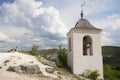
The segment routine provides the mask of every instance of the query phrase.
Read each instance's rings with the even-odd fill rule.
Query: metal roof
[[[81,18],[76,24],[74,28],[75,29],[91,29],[102,30],[98,28],[97,28],[92,25],[91,24],[87,19],[85,19]]]

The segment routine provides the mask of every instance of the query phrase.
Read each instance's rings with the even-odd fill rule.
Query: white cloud
[[[52,47],[45,47],[45,49],[52,49]]]
[[[51,43],[54,40],[58,41],[66,37],[66,33],[67,29],[64,24],[60,18],[60,15],[58,10],[52,6],[46,7],[41,6],[44,5],[41,1],[29,0],[14,0],[14,2],[12,3],[4,3],[1,7],[0,11],[5,14],[2,17],[4,25],[6,26],[6,24],[9,25],[7,30],[4,29],[6,28],[1,28],[5,31],[4,32],[8,31],[9,32],[7,33],[10,37],[10,41],[9,39],[8,43],[13,42],[15,43],[11,45],[16,45],[27,47],[25,46],[36,44],[46,47],[50,45],[52,46],[56,46],[55,42]],[[19,40],[19,43],[16,44],[15,41],[16,39]],[[47,44],[46,43],[46,42],[51,42]],[[32,35],[30,34],[31,32],[32,34]],[[13,27],[14,26],[16,27]],[[52,37],[54,38],[51,38]]]
[[[40,42],[42,40],[39,38],[33,38],[32,40],[35,42]]]
[[[4,34],[1,32],[0,33],[0,41],[3,41],[8,39],[8,36]]]
[[[84,8],[86,12],[87,15],[92,15],[104,12],[111,10],[112,8],[110,5],[108,8],[108,4],[111,5],[112,4],[112,0],[111,2],[108,0],[100,1],[102,0],[86,0],[85,3],[85,7]]]
[[[120,30],[120,15],[117,15],[113,14],[113,15],[106,17],[100,20],[92,21],[95,23],[93,24],[97,26],[95,27],[99,26],[99,28],[103,29],[102,36],[102,45],[114,45],[119,46],[120,45],[119,41],[120,37],[119,38]]]
[[[109,35],[105,32],[103,32],[101,39],[102,37],[102,45],[113,45],[117,43],[111,38],[109,38]]]
[[[17,26],[35,29],[38,29],[43,26],[45,27],[41,29],[45,29],[44,30],[51,33],[52,34],[61,34],[62,37],[63,35],[63,33],[67,31],[66,30],[65,26],[61,20],[60,18],[59,11],[53,7],[42,7],[42,2],[38,2],[37,0],[37,2],[34,0],[15,0],[14,3],[4,3],[2,6],[2,11],[6,12],[5,13],[4,20],[6,21],[4,22],[11,23]]]
[[[43,48],[47,47],[51,47],[52,48],[57,46],[61,43],[64,45],[66,45],[66,32],[75,25],[77,21],[80,17],[80,10],[81,12],[80,6],[83,2],[84,0],[63,0],[57,1],[59,0],[50,1],[48,0],[43,2],[39,0],[38,1],[34,0],[14,0],[13,3],[5,3],[0,6],[0,25],[4,25],[4,27],[1,27],[0,32],[2,32],[8,36],[9,37],[7,45],[8,44],[13,46],[18,45],[21,47],[31,47],[31,45],[36,44],[40,45]],[[103,30],[103,38],[102,36],[103,45],[111,45],[118,44],[119,39],[118,35],[120,31],[120,15],[111,15],[111,13],[109,17],[100,18],[101,20],[94,18],[95,16],[99,16],[99,14],[103,14],[112,9],[113,11],[113,6],[109,6],[108,8],[108,5],[111,5],[114,1],[104,0],[106,1],[96,0],[85,0],[87,2],[86,3],[84,7],[84,12],[85,16],[95,19],[92,24],[95,24],[96,27],[104,29]],[[18,42],[16,45],[16,40],[18,40]],[[68,2],[69,1],[69,5],[67,4]],[[46,6],[47,4],[47,8]]]
[[[85,1],[85,4],[83,8],[84,10],[84,18],[87,18],[85,17],[89,18],[89,17],[91,18],[100,17],[100,16],[105,14],[107,12],[111,10],[113,10],[113,8],[112,4],[116,3],[114,2],[116,1],[105,0],[103,1],[99,0],[73,0],[75,1],[71,0],[60,0],[59,4],[57,4],[58,2],[59,1],[55,1],[51,2],[52,5],[52,3],[58,5],[60,8],[61,16],[63,21],[67,26],[67,28],[75,27],[74,26],[78,20],[79,19],[80,19],[81,6],[79,5],[84,4],[84,1]],[[64,8],[59,6],[62,5],[64,6]],[[66,5],[66,3],[68,3],[69,1],[69,4]]]
[[[12,37],[16,37],[16,38],[21,36],[25,33],[30,32],[30,31],[23,27],[20,27],[8,25],[0,25],[0,31],[4,33],[11,38]]]
[[[18,41],[14,39],[8,39],[7,42],[10,43],[16,43]]]

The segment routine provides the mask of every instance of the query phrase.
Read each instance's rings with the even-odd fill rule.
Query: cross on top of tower
[[[81,5],[81,11],[80,16],[81,14],[81,18],[82,20],[84,15],[83,12],[83,6],[85,5]]]

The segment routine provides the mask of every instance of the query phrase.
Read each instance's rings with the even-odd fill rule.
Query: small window
[[[69,38],[69,53],[71,50],[71,38]]]
[[[89,55],[93,55],[92,50],[92,40],[90,36],[84,36],[83,39],[83,55],[85,56]]]

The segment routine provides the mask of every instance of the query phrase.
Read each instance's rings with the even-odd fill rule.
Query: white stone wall
[[[68,58],[67,62],[68,60],[68,66],[71,67],[72,71],[73,69],[73,41],[72,43],[73,39],[73,36],[72,35],[68,35],[67,40],[68,46],[67,44],[68,49],[67,60]],[[71,51],[69,51],[69,38],[71,38]]]
[[[102,58],[101,47],[100,32],[98,31],[83,30],[81,30],[83,31],[75,31],[68,33],[68,37],[71,37],[72,39],[72,44],[71,42],[72,46],[72,50],[70,53],[68,50],[68,65],[72,68],[73,72],[73,73],[77,74],[81,74],[82,73],[87,69],[94,70],[98,70],[100,74],[100,77],[99,78],[103,79],[103,65],[102,61],[103,63]],[[82,41],[84,36],[85,36],[88,35],[92,38],[93,50],[93,55],[91,56],[84,56],[83,53],[83,41]]]

